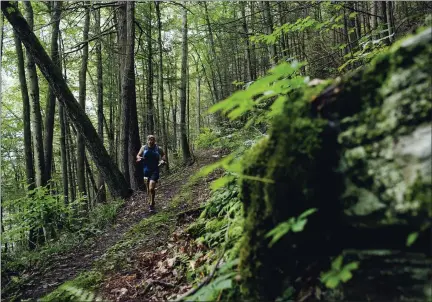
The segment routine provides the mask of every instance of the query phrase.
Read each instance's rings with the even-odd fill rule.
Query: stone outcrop
[[[293,285],[297,299],[319,295],[316,290],[319,273],[328,268],[330,258],[342,253],[348,258],[360,260],[360,269],[346,293],[340,292],[339,297],[361,300],[386,298],[393,300],[422,298],[432,295],[425,290],[430,272],[430,237],[424,231],[413,246],[408,248],[405,243],[409,233],[424,229],[432,215],[431,180],[431,117],[432,111],[431,82],[431,69],[432,31],[429,27],[418,34],[398,42],[387,51],[379,55],[367,66],[341,79],[336,79],[325,89],[317,94],[306,91],[294,93],[286,104],[283,114],[275,119],[270,135],[251,150],[244,160],[244,174],[274,181],[264,182],[242,179],[242,196],[245,212],[245,234],[241,252],[240,270],[242,277],[242,294],[250,299],[273,300],[284,295],[286,289]],[[319,211],[311,216],[304,231],[300,233],[288,234],[271,248],[266,234],[278,224],[313,207]],[[396,266],[395,276],[383,287],[387,294],[377,295],[378,288],[360,289],[374,280],[381,280],[390,271],[387,260]],[[383,267],[373,269],[370,263]],[[407,278],[411,281],[396,284]],[[392,256],[383,258],[382,253]]]

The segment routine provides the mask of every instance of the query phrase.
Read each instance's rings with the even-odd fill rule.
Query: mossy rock
[[[244,298],[252,300],[275,300],[289,286],[294,286],[296,295],[304,288],[315,286],[320,272],[327,266],[329,257],[339,254],[343,246],[342,231],[347,222],[356,221],[357,225],[368,225],[374,227],[387,224],[398,224],[420,225],[425,202],[430,193],[426,188],[431,156],[425,151],[430,146],[425,129],[431,126],[430,118],[432,112],[430,84],[432,32],[430,27],[416,35],[397,43],[384,53],[380,54],[366,67],[335,81],[313,100],[308,90],[290,95],[282,114],[274,119],[269,137],[256,144],[244,159],[244,174],[263,179],[259,181],[243,178],[241,182],[241,198],[244,205],[244,235],[240,250],[240,271],[242,278],[241,290]],[[269,249],[266,234],[280,223],[314,206],[319,211],[310,217],[303,232],[285,236]],[[398,210],[401,203],[411,205],[410,210],[402,213]],[[420,206],[414,208],[417,200]]]

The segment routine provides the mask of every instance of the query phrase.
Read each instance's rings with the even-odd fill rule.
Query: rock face
[[[249,299],[272,300],[282,296],[289,286],[293,285],[297,298],[301,298],[307,288],[315,288],[320,271],[328,269],[328,259],[349,248],[355,248],[349,255],[366,263],[353,280],[353,287],[345,294],[352,300],[365,301],[371,297],[377,301],[385,297],[394,300],[424,298],[432,294],[422,290],[430,277],[430,254],[424,255],[430,248],[430,238],[423,233],[413,247],[418,254],[403,254],[401,250],[410,251],[405,245],[407,234],[424,229],[432,215],[431,159],[432,139],[431,54],[432,48],[432,32],[430,28],[393,45],[391,49],[375,58],[371,64],[343,79],[337,79],[314,99],[308,99],[311,93],[297,93],[294,101],[287,102],[283,115],[275,120],[269,137],[254,147],[244,161],[244,174],[273,180],[273,182],[259,182],[248,179],[242,180],[242,198],[245,210],[245,234],[241,252],[240,269],[243,281],[242,292]],[[286,236],[270,249],[265,235],[279,223],[312,207],[318,208],[318,212],[312,216],[303,232]],[[382,280],[390,269],[372,271],[370,263],[388,268],[389,258],[397,268],[385,288],[393,294],[385,295],[374,294],[375,288],[366,295],[363,288],[372,280]],[[397,283],[406,263],[417,273],[407,274],[411,282]],[[396,257],[378,256],[367,251],[377,249]]]

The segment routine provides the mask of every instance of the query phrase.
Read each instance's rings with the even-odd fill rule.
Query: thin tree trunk
[[[187,138],[186,129],[186,101],[187,103],[186,94],[187,68],[188,46],[188,39],[187,16],[187,12],[186,8],[183,9],[182,26],[182,58],[181,73],[180,96],[180,126],[181,144],[183,156],[183,162],[187,163],[191,160],[191,155]]]
[[[158,73],[159,79],[159,115],[161,127],[162,140],[166,161],[166,170],[169,171],[168,150],[168,143],[164,111],[164,97],[163,74],[163,60],[162,37],[162,28],[160,8],[160,2],[155,0],[155,4],[158,24],[158,37],[159,59],[159,69]]]
[[[139,134],[136,99],[135,64],[134,48],[135,34],[135,3],[132,1],[128,1],[126,7],[126,12],[127,44],[124,77],[124,82],[122,86],[125,90],[122,95],[127,97],[128,101],[128,120],[129,118],[128,127],[128,158],[130,183],[133,190],[138,190],[143,179],[142,170],[137,167],[135,158],[141,146]]]
[[[391,43],[393,42],[393,38],[392,33],[393,35],[392,18],[392,1],[387,1],[387,8],[386,12],[387,26],[388,30],[389,42]]]
[[[99,38],[96,42],[96,54],[97,76],[97,106],[98,128],[98,134],[103,143],[104,140],[103,125],[104,118],[103,111],[103,73],[102,58],[101,39]],[[103,177],[102,177],[101,173],[97,173],[97,186],[98,202],[102,203],[106,201],[106,195]],[[100,34],[100,10],[96,10],[94,15],[95,19],[95,34],[99,36]]]
[[[68,168],[68,164],[67,139],[66,132],[67,124],[67,120],[63,105],[60,105],[59,108],[60,133],[60,145],[61,163],[62,179],[63,189],[64,203],[66,207],[69,203],[69,189]],[[64,69],[64,78],[66,81],[67,75],[66,70],[66,64],[63,54],[62,43],[60,43],[59,53],[59,64],[60,70]],[[62,41],[60,33],[59,34],[59,40]]]
[[[30,101],[32,128],[32,137],[34,152],[36,184],[37,187],[46,185],[44,157],[43,139],[42,130],[42,120],[39,97],[39,86],[35,63],[29,51],[26,52],[27,64],[26,63],[30,91]],[[23,2],[26,12],[26,19],[28,20],[29,30],[33,31],[33,10],[30,2]],[[5,4],[2,3],[2,9]]]
[[[34,189],[35,185],[34,180],[35,175],[34,174],[33,157],[31,139],[31,132],[30,109],[30,104],[26,79],[24,63],[24,58],[22,49],[21,42],[16,33],[14,31],[14,37],[17,57],[18,59],[18,68],[19,78],[21,89],[21,93],[23,104],[24,145],[26,168],[26,178],[29,191],[30,190]]]
[[[88,36],[90,24],[90,8],[88,4],[86,4],[85,13],[83,35],[83,43],[84,43],[82,56],[81,61],[81,66],[79,74],[79,103],[84,111],[85,113],[86,103],[86,81],[88,58]],[[77,143],[77,174],[78,190],[81,195],[86,195],[85,172],[85,150],[84,137],[78,132]]]
[[[172,81],[170,81],[169,83],[168,81],[170,97],[170,101],[172,105],[172,109],[173,129],[173,138],[174,142],[173,144],[173,148],[172,148],[174,151],[177,150],[177,140],[178,142],[177,135],[177,101],[176,103],[173,99],[173,94],[172,94],[174,86],[172,83]]]
[[[372,1],[371,6],[371,28],[374,32],[377,29],[378,22],[377,15],[377,3],[376,1]],[[374,39],[378,36],[376,35],[378,34],[374,33],[373,37]]]
[[[212,75],[212,80],[215,98],[217,102],[221,100],[221,94],[219,90],[219,87],[217,83],[216,76],[214,71],[216,68],[216,72],[218,75],[219,81],[219,85],[222,84],[221,78],[218,66],[214,40],[213,34],[210,22],[208,10],[206,1],[202,3],[204,3],[205,13],[206,22],[209,34],[210,46],[211,54],[209,62]]]
[[[243,30],[244,34],[245,48],[246,63],[247,71],[247,77],[246,81],[252,81],[254,78],[252,70],[251,60],[250,43],[248,35],[248,29],[245,10],[246,4],[246,2],[241,2],[242,23]]]
[[[118,37],[119,53],[120,71],[119,69],[120,77],[120,101],[119,103],[121,107],[120,116],[120,131],[119,144],[120,148],[119,157],[119,162],[121,170],[129,186],[131,185],[130,181],[129,160],[129,134],[128,136],[130,119],[129,120],[130,106],[129,107],[130,101],[128,92],[128,65],[126,61],[128,60],[127,55],[128,48],[127,25],[127,2],[123,1],[119,1],[118,4],[117,16],[118,24]]]
[[[36,63],[48,82],[54,90],[56,96],[60,103],[66,106],[68,115],[70,119],[74,124],[79,132],[84,136],[84,140],[87,148],[98,168],[101,172],[110,190],[113,197],[128,197],[131,193],[124,178],[121,174],[108,154],[94,127],[85,112],[76,100],[63,78],[60,69],[52,61],[19,11],[13,7],[12,3],[8,1],[3,1],[1,7],[2,11],[16,32],[26,48],[28,54]]]
[[[198,135],[199,135],[201,127],[200,119],[201,111],[200,113],[201,99],[200,101],[201,95],[201,81],[199,69],[198,63],[196,67],[197,71],[196,87],[197,99],[196,97],[197,114],[197,119],[196,117],[197,125],[197,131]]]
[[[75,151],[73,146],[74,146],[71,133],[70,128],[67,117],[66,112],[64,112],[65,116],[65,132],[66,136],[67,152],[68,172],[70,192],[70,200],[73,201],[76,199],[76,189],[75,174],[76,170],[75,165],[76,165],[76,161],[74,157]]]
[[[51,175],[53,151],[53,133],[54,127],[55,105],[55,96],[51,87],[48,87],[47,102],[46,100],[45,131],[44,143],[45,151],[44,153],[45,157],[44,161],[45,163],[45,173],[47,181],[51,180]],[[51,4],[51,28],[52,32],[51,37],[51,58],[56,65],[59,66],[60,62],[59,63],[58,41],[62,1],[53,1]]]
[[[147,35],[147,54],[148,72],[147,77],[148,81],[147,86],[147,100],[148,104],[147,108],[148,112],[147,117],[147,128],[149,132],[148,134],[154,134],[155,129],[154,120],[153,92],[153,71],[152,52],[151,25],[151,18],[152,4],[153,3],[149,2],[149,9],[147,29],[148,30]]]
[[[265,14],[266,27],[267,33],[268,35],[272,34],[273,30],[273,23],[270,6],[270,2],[266,1],[263,2],[263,7]],[[268,46],[269,50],[271,66],[275,66],[278,60],[277,56],[276,45],[277,44],[273,43]]]
[[[256,80],[258,76],[257,73],[257,67],[256,48],[255,43],[252,43],[251,48],[251,60],[252,76],[251,80]],[[251,11],[251,31],[252,33],[255,32],[255,3],[253,2],[249,2],[250,7]]]

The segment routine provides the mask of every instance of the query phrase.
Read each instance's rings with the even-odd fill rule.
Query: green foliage
[[[355,261],[356,262],[351,262],[347,264],[342,267],[343,261],[343,256],[339,255],[331,264],[331,270],[321,274],[321,280],[327,288],[333,289],[337,287],[341,282],[345,283],[352,278],[352,271],[358,269],[359,263]]]
[[[62,195],[56,195],[50,194],[48,187],[38,187],[29,191],[26,196],[13,200],[8,200],[3,202],[4,211],[6,214],[4,219],[4,223],[6,227],[2,238],[4,243],[14,243],[25,240],[27,233],[32,229],[44,229],[45,238],[50,240],[49,236],[51,232],[55,232],[61,228],[72,226],[74,222],[73,214],[75,213],[75,209],[80,208],[84,205],[85,200],[81,198],[67,204],[64,203],[64,199]]]
[[[406,246],[409,247],[413,244],[415,243],[415,242],[418,238],[421,232],[423,232],[430,229],[431,225],[431,222],[429,221],[426,222],[422,224],[420,231],[417,232],[413,232],[408,235],[406,239]]]
[[[288,100],[285,95],[293,91],[301,88],[307,85],[307,79],[298,75],[300,69],[305,63],[295,62],[291,64],[287,63],[283,63],[269,70],[266,76],[259,79],[250,85],[244,90],[239,90],[226,99],[216,104],[208,112],[213,113],[220,111],[225,114],[231,119],[234,120],[244,116],[247,112],[256,111],[259,105],[271,100],[272,105],[269,111],[257,121],[265,120],[270,121],[272,117],[280,113],[284,103]]]
[[[307,221],[306,217],[316,212],[318,210],[314,208],[304,211],[298,218],[292,217],[288,220],[279,224],[272,230],[266,234],[266,238],[272,238],[269,244],[270,248],[286,234],[290,231],[294,232],[294,233],[303,231]]]
[[[198,148],[206,148],[215,147],[215,145],[219,140],[219,136],[217,132],[209,128],[202,128],[198,137],[196,141],[196,144]]]
[[[242,204],[239,198],[239,189],[236,178],[227,183],[224,189],[215,189],[212,194],[198,220],[188,228],[188,232],[195,237],[197,241],[212,248],[207,254],[207,258],[214,259],[213,263],[204,268],[204,271],[212,271],[216,262],[215,255],[223,253],[222,264],[217,269],[216,276],[208,284],[204,286],[193,295],[186,298],[189,301],[204,301],[215,300],[223,294],[225,296],[230,294],[232,290],[235,290],[235,282],[233,279],[236,274],[235,270],[238,264],[239,244],[243,228],[243,213]],[[196,279],[198,284],[200,279]],[[198,275],[194,274],[195,278]]]
[[[82,273],[74,279],[65,283],[49,294],[40,300],[45,302],[54,301],[102,301],[102,298],[97,296],[93,293],[93,289],[102,281],[102,274],[95,271],[91,271]]]
[[[359,46],[359,49],[351,53],[347,53],[344,57],[345,62],[341,66],[337,67],[339,72],[345,71],[348,66],[363,66],[368,63],[377,55],[387,50],[388,46],[383,42],[389,37],[385,37],[380,39],[374,39],[374,37],[381,30],[377,29],[370,34],[362,36],[358,42]],[[338,49],[344,49],[348,46],[345,44],[341,44]]]
[[[233,278],[236,273],[231,271],[234,266],[238,265],[238,259],[231,261],[224,264],[219,268],[220,275],[217,277],[208,284],[204,286],[194,294],[187,297],[187,301],[213,301],[217,300],[223,290],[227,290],[233,288]]]

